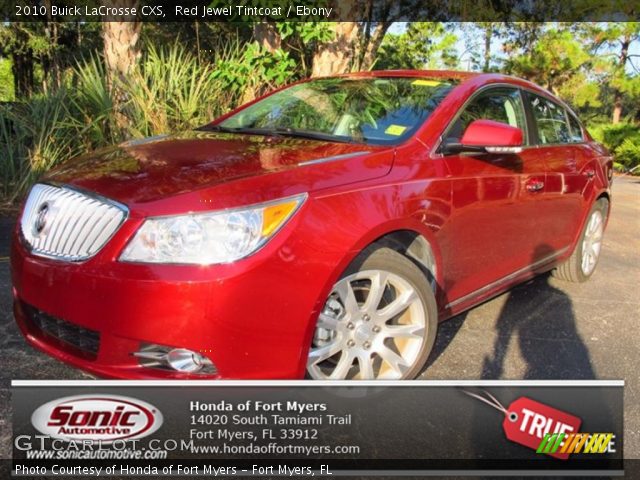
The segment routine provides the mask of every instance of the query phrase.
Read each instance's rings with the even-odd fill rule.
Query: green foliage
[[[603,105],[600,96],[601,88],[597,83],[590,81],[583,72],[578,72],[560,84],[556,89],[558,95],[575,109],[580,109],[584,111],[590,108],[599,108]]]
[[[555,91],[562,85],[575,79],[582,69],[586,68],[591,58],[582,43],[578,42],[569,30],[562,30],[552,29],[542,33],[532,49],[511,57],[506,63],[505,68],[508,72],[531,80]]]
[[[278,30],[283,40],[296,36],[300,38],[300,40],[306,44],[309,44],[315,42],[321,43],[330,41],[333,37],[333,33],[328,22],[282,22],[277,24]]]
[[[240,39],[245,42],[250,40],[251,34],[251,23],[213,22],[195,22],[164,22],[160,23],[148,22],[143,22],[141,33],[141,50],[145,51],[151,46],[166,46],[178,43],[195,55],[202,59],[208,58],[226,44]]]
[[[35,97],[28,102],[0,108],[0,150],[4,159],[0,164],[0,190],[2,197],[11,202],[27,189],[36,178],[61,160],[80,154],[84,148],[78,140],[76,127],[70,119],[72,113],[70,109],[69,92],[64,88],[52,95]]]
[[[454,49],[457,38],[453,33],[447,31],[443,23],[439,22],[412,22],[403,34],[387,34],[380,48],[376,65],[376,69],[408,69],[447,68],[452,67],[458,62]]]
[[[120,140],[116,133],[117,130],[113,116],[113,101],[107,85],[107,78],[104,66],[99,57],[95,56],[84,62],[77,64],[73,72],[74,94],[70,101],[73,107],[71,119],[76,127],[87,149],[93,149],[103,145],[114,143]]]
[[[625,138],[624,141],[615,150],[615,160],[628,170],[632,170],[640,165],[640,135],[634,135],[636,136]]]
[[[605,124],[599,125],[595,125],[589,128],[589,131],[596,140],[604,144],[608,148],[613,150],[622,144],[625,138],[638,133],[639,127],[633,124],[621,123],[616,125]]]
[[[14,86],[12,69],[12,65],[10,59],[0,58],[0,102],[6,102],[13,101],[15,98]]]
[[[602,86],[600,94],[603,104],[612,107],[617,104],[621,106],[623,117],[640,119],[640,77],[636,57],[633,53],[634,46],[640,42],[640,22],[601,22],[599,23],[585,23],[573,28],[577,35],[585,44],[590,45],[593,62],[592,68],[594,76]]]
[[[96,49],[100,48],[102,40],[99,33],[101,28],[99,22],[85,22],[81,24],[72,22],[13,22],[0,24],[0,56],[12,59],[13,72],[16,90],[15,94],[22,99],[41,88],[45,90],[57,88],[64,72],[80,61],[90,57]]]
[[[640,125],[629,123],[622,123],[614,125],[608,124],[595,125],[588,130],[596,140],[602,143],[612,152],[620,170],[627,171],[640,166]]]
[[[128,136],[142,137],[183,130],[204,123],[219,114],[226,103],[220,102],[219,87],[214,78],[212,67],[208,64],[198,62],[197,58],[176,43],[173,47],[166,49],[149,48],[138,69],[120,83],[116,90],[121,90],[128,100],[122,113],[127,120]]]
[[[464,41],[466,49],[465,53],[469,58],[465,62],[469,69],[488,72],[497,70],[497,64],[498,59],[491,49],[502,40],[506,34],[506,24],[502,22],[465,22],[463,23],[453,23],[452,26],[460,28]],[[459,62],[463,61],[462,57]]]
[[[228,95],[227,100],[228,104],[234,104],[240,102],[249,91],[252,97],[289,82],[295,74],[296,63],[283,49],[276,49],[273,53],[253,42],[243,46],[239,42],[232,46],[216,61],[211,75],[220,89]]]

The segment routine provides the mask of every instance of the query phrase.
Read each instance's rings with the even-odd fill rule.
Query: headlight
[[[190,264],[206,265],[232,262],[250,255],[266,243],[286,222],[296,211],[306,198],[306,194],[244,208],[217,212],[199,213],[175,216],[150,218],[145,221],[121,255],[120,260],[131,262]]]

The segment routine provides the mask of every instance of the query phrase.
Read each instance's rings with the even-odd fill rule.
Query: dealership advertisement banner
[[[343,476],[503,474],[576,475],[586,474],[619,475],[623,473],[623,381],[447,381],[331,383],[327,382],[226,382],[14,381],[12,394],[13,412],[13,476],[47,476],[266,476],[270,477]]]

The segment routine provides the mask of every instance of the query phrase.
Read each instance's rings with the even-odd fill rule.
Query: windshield
[[[450,80],[419,78],[378,77],[374,78],[342,78],[320,79],[295,85],[267,97],[229,117],[217,125],[208,128],[256,134],[271,134],[297,136],[327,140],[377,144],[397,144],[408,138],[415,132],[453,87],[455,83]]]

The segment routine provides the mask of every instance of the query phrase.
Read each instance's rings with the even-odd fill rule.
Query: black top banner
[[[342,21],[396,22],[413,21],[430,21],[473,22],[485,21],[508,22],[547,22],[551,21],[574,22],[596,21],[619,22],[630,22],[639,20],[640,0],[396,0],[221,0],[205,1],[183,0],[174,1],[156,0],[83,0],[67,1],[43,0],[36,2],[20,0],[0,0],[0,18],[6,22],[98,22],[102,21],[195,22],[243,22],[266,21],[279,22]]]

